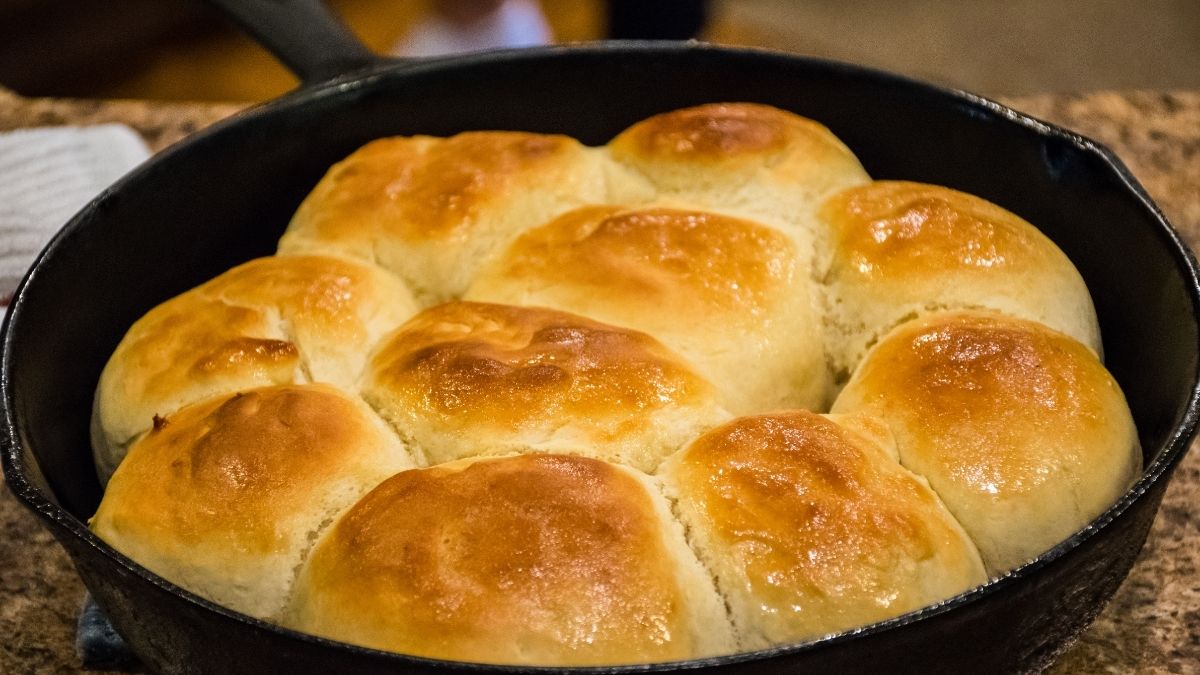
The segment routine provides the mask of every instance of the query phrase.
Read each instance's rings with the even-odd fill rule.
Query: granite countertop
[[[1131,574],[1095,623],[1051,670],[1056,673],[1187,673],[1200,671],[1200,452],[1193,445],[1168,489],[1150,537]],[[1103,92],[1080,95],[1048,95],[1005,100],[1013,107],[1077,131],[1109,145],[1128,165],[1195,250],[1200,246],[1200,92]],[[73,645],[75,621],[84,591],[68,559],[46,531],[4,490],[0,490],[0,636],[0,673],[72,673],[79,668]],[[140,131],[154,150],[160,149],[239,109],[240,105],[22,99],[0,89],[0,130],[38,126],[123,122]]]

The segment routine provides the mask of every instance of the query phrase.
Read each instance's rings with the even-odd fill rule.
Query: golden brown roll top
[[[432,464],[470,456],[533,450],[578,453],[649,469],[696,434],[727,416],[718,405],[712,386],[669,350],[646,334],[547,309],[455,301],[425,310],[388,337],[374,353],[363,386],[364,397]]]
[[[301,205],[279,245],[282,252],[312,251],[332,252],[374,262],[399,275],[426,305],[460,296],[476,268],[493,248],[527,227],[539,224],[573,207],[607,199],[607,173],[603,155],[566,136],[496,131],[463,133],[445,139],[422,136],[387,138],[374,141],[333,167]]]
[[[986,312],[937,313],[905,324],[888,334],[865,358],[832,408],[834,412],[865,412],[885,419],[895,434],[904,466],[925,477],[974,539],[992,575],[1005,572],[1054,546],[1100,514],[1131,484],[1142,463],[1132,417],[1119,387],[1087,346],[1037,323]]]
[[[396,437],[363,403],[324,385],[299,385],[260,388],[207,400],[156,421],[155,428],[135,443],[111,479],[90,526],[102,539],[160,576],[229,608],[259,617],[274,617],[286,601],[296,570],[321,528],[387,476],[414,465]]]
[[[287,623],[300,630],[360,645],[428,657],[478,662],[545,665],[597,665],[676,660],[732,651],[733,639],[718,596],[685,544],[677,524],[670,522],[664,501],[636,472],[591,459],[551,455],[524,456],[460,462],[401,473],[381,484],[344,515],[317,546],[301,574]]]
[[[421,656],[491,663],[574,666],[672,661],[804,641],[893,617],[954,596],[1041,553],[1086,524],[1120,496],[1141,467],[1136,434],[1122,394],[1101,364],[1096,315],[1081,277],[1057,246],[1021,218],[979,198],[936,186],[870,179],[849,149],[819,123],[764,104],[716,103],[656,115],[631,126],[601,149],[562,136],[500,131],[380,139],[333,167],[298,209],[274,257],[249,262],[152,310],[125,335],[100,379],[93,418],[93,443],[102,477],[118,466],[91,527],[115,547],[167,579],[233,609],[337,640]],[[839,377],[850,379],[828,417],[796,408],[825,411]]]
[[[795,242],[775,229],[745,220],[707,212],[659,207],[629,208],[598,206],[571,211],[548,224],[523,233],[483,271],[467,292],[467,299],[557,308],[648,333],[685,357],[721,391],[724,404],[735,413],[792,406],[816,407],[826,405],[829,385],[822,342],[823,338],[807,256],[799,254]]]
[[[830,297],[829,317],[835,369],[850,371],[868,346],[902,320],[935,309],[986,308],[1044,323],[1077,339],[1100,354],[1099,330],[1090,295],[1079,273],[1058,247],[1027,221],[983,199],[942,187],[910,182],[880,181],[844,191],[828,201],[821,210],[821,219],[830,229],[830,267],[826,276]]]
[[[771,106],[748,103],[714,103],[658,114],[630,126],[607,145],[614,160],[644,175],[655,188],[660,199],[677,199],[705,208],[743,215],[785,228],[806,247],[812,245],[815,212],[825,197],[837,190],[864,183],[869,180],[854,154],[824,126],[814,121]]]
[[[154,417],[167,415],[184,406],[212,396],[263,385],[318,381],[353,387],[372,344],[417,311],[410,294],[396,278],[375,267],[330,257],[305,255],[262,258],[240,265],[194,289],[161,304],[135,323],[119,344],[99,380],[92,425],[93,445],[102,479],[108,476],[120,461],[129,442],[151,427]]]
[[[660,472],[677,502],[678,510],[692,540],[727,601],[744,650],[808,639],[893,617],[952,596],[983,582],[986,577],[976,549],[925,482],[896,463],[885,426],[867,419],[828,418],[804,410],[738,418],[707,433],[665,462]]]

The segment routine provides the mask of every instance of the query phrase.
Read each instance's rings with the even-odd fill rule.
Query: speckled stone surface
[[[1099,619],[1050,671],[1054,673],[1200,673],[1200,452],[1193,447],[1170,485],[1150,537],[1133,571]],[[1200,92],[1155,93],[1141,92],[1029,97],[1005,101],[1018,109],[1074,130],[1107,144],[1126,162],[1193,247],[1200,245]],[[84,591],[68,559],[30,514],[25,512],[6,490],[0,490],[0,647],[0,673],[61,673],[79,670],[73,645],[74,623]],[[0,130],[25,127],[123,122],[137,129],[156,150],[238,110],[239,106],[22,99],[0,90]]]

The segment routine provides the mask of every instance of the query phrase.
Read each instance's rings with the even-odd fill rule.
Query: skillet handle
[[[334,16],[321,0],[206,0],[231,18],[270,51],[306,85],[312,84],[373,65],[391,61],[368,50],[339,19]]]

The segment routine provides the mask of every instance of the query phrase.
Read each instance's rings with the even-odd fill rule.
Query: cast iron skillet
[[[66,548],[87,586],[138,655],[153,669],[164,672],[419,673],[528,672],[538,669],[495,668],[393,655],[302,635],[222,609],[151,574],[91,535],[84,525],[101,497],[89,450],[88,427],[94,385],[107,358],[129,325],[152,306],[252,257],[270,254],[292,211],[329,166],[370,139],[393,134],[449,134],[470,129],[509,129],[566,133],[592,144],[603,143],[628,124],[652,114],[709,101],[759,101],[798,112],[826,124],[856,152],[872,176],[940,183],[994,200],[1040,226],[1077,264],[1095,298],[1109,367],[1129,398],[1145,452],[1145,473],[1119,502],[1072,538],[1006,576],[934,607],[826,639],[753,653],[647,667],[579,669],[570,672],[698,671],[731,673],[847,671],[944,672],[1036,670],[1050,662],[1092,620],[1125,577],[1148,532],[1169,478],[1197,427],[1199,299],[1196,262],[1147,195],[1116,158],[1095,143],[980,98],[849,65],[767,52],[689,44],[622,43],[500,52],[415,63],[383,62],[369,55],[312,0],[222,0],[306,81],[299,91],[235,117],[159,155],[84,208],[47,247],[20,286],[3,328],[0,374],[4,473],[11,488]]]

